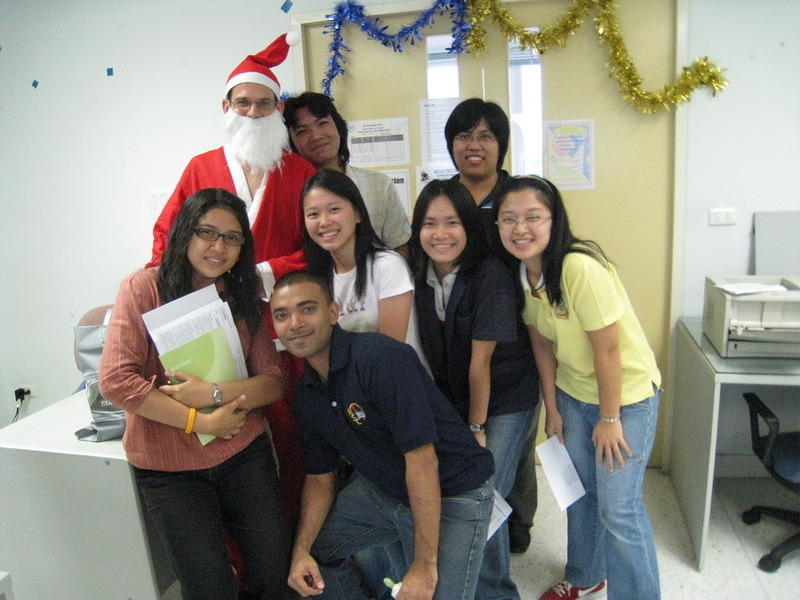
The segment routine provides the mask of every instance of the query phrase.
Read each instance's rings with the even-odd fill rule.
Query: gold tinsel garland
[[[527,31],[516,22],[499,0],[467,0],[469,21],[473,24],[466,43],[470,51],[480,53],[486,49],[485,30],[481,23],[488,18],[500,29],[508,40],[517,39],[522,49],[535,49],[541,54],[554,45],[564,47],[568,39],[584,22],[593,8],[598,8],[598,13],[594,20],[600,41],[609,47],[608,67],[610,71],[609,75],[617,80],[623,97],[642,113],[651,114],[659,110],[670,110],[672,106],[688,101],[694,90],[701,86],[708,86],[713,94],[722,90],[728,83],[722,75],[722,70],[706,57],[696,60],[689,66],[684,68],[676,83],[651,92],[641,89],[642,79],[625,45],[616,15],[616,4],[611,0],[574,0],[563,16],[536,32]]]

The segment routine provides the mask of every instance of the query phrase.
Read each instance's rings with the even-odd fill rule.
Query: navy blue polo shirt
[[[499,238],[497,234],[497,228],[493,216],[493,208],[495,203],[498,199],[500,189],[503,184],[510,176],[507,171],[500,169],[498,172],[498,179],[491,191],[478,206],[486,235],[490,244],[499,248]],[[452,177],[453,180],[458,181],[461,175],[457,174]]]
[[[335,471],[342,455],[365,477],[387,495],[408,503],[408,495],[405,479],[405,453],[432,442],[437,455],[442,496],[451,496],[478,487],[494,473],[492,454],[479,444],[422,366],[414,350],[409,346],[382,334],[345,332],[336,324],[331,337],[328,381],[324,382],[308,364],[295,394],[294,413],[300,432],[305,463],[308,474],[320,474]]]
[[[517,307],[512,274],[499,258],[490,254],[470,269],[459,268],[446,308],[444,324],[440,322],[436,312],[434,291],[425,278],[417,278],[414,297],[421,345],[439,387],[452,403],[464,421],[468,420],[470,400],[469,372],[473,340],[497,341],[491,358],[490,373],[491,377],[488,413],[490,417],[533,409],[538,401],[539,381],[529,336]]]

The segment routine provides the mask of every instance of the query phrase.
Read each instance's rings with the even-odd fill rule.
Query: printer
[[[705,292],[703,318],[703,332],[720,355],[727,358],[745,357],[800,358],[800,277],[756,276],[722,277],[707,276],[705,282]],[[772,290],[752,293],[740,293],[741,288],[759,289],[766,286]]]

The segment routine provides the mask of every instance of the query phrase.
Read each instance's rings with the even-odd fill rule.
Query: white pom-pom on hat
[[[247,56],[229,76],[225,91],[226,95],[234,87],[241,83],[255,83],[263,85],[272,90],[276,96],[280,96],[280,85],[277,78],[270,68],[280,64],[285,60],[290,46],[296,45],[300,40],[299,32],[292,31],[277,37],[267,48],[256,54]]]
[[[300,41],[300,34],[296,31],[290,31],[286,33],[286,42],[289,46],[293,46],[297,45]]]

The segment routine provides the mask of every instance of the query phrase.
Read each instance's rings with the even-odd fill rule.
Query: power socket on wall
[[[737,208],[710,208],[708,214],[708,222],[709,226],[735,225],[737,221]]]
[[[24,399],[29,399],[35,396],[34,390],[34,386],[26,384],[20,384],[14,388],[15,394],[18,389],[25,390],[25,394]]]

